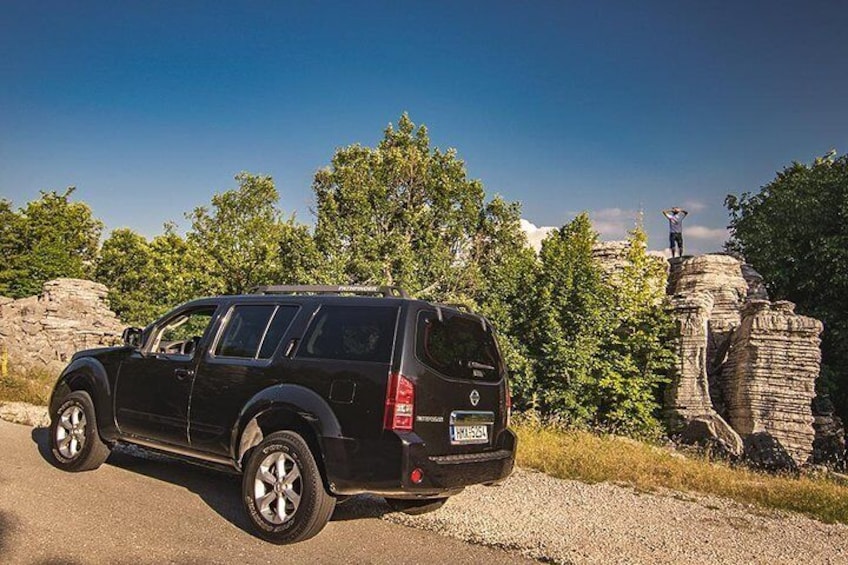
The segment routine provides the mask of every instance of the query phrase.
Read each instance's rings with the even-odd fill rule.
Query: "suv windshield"
[[[420,361],[446,376],[459,379],[493,381],[500,380],[501,362],[491,329],[487,324],[485,328],[479,318],[468,317],[458,314],[443,313],[441,322],[434,311],[419,312],[416,340],[416,353]]]

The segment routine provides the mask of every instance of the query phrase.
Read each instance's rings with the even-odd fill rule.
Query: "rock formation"
[[[792,461],[796,464],[804,464],[812,452],[814,435],[811,405],[820,364],[819,337],[823,327],[817,320],[795,314],[793,304],[786,302],[769,303],[761,276],[749,266],[728,255],[713,254],[672,260],[668,284],[671,313],[679,322],[678,361],[666,394],[665,414],[671,427],[682,432],[682,437],[690,440],[705,433],[736,456],[743,447],[736,437],[745,438],[745,452],[753,457],[757,446],[769,444],[785,450],[787,457],[768,456],[768,461]],[[767,434],[771,439],[767,441],[758,435],[756,441],[747,441],[753,434]],[[723,426],[739,434],[734,438]]]
[[[9,370],[39,368],[58,373],[76,351],[88,348],[112,345],[119,342],[124,325],[109,308],[106,301],[107,287],[87,280],[71,279],[57,279],[44,283],[41,295],[15,300],[6,298],[0,299],[0,354],[8,355]]]
[[[810,455],[815,437],[811,404],[815,395],[815,380],[818,376],[821,358],[819,337],[823,329],[822,323],[812,318],[795,314],[793,304],[786,301],[771,303],[765,300],[751,300],[745,304],[740,325],[733,334],[726,361],[723,365],[720,384],[728,419],[733,428],[745,436],[760,432],[766,432],[776,439],[796,462],[804,463]]]
[[[631,241],[615,241],[597,242],[593,248],[592,254],[594,259],[597,261],[604,273],[608,276],[615,275],[621,272],[627,265],[627,255],[630,249]]]
[[[669,296],[669,311],[678,323],[677,358],[664,399],[664,414],[671,430],[685,442],[707,445],[733,456],[743,456],[765,470],[780,466],[787,470],[795,469],[812,457],[812,461],[832,462],[844,458],[845,440],[841,424],[826,407],[827,401],[819,401],[823,411],[814,416],[811,405],[815,395],[815,380],[819,374],[821,322],[796,314],[792,303],[770,302],[762,276],[738,258],[723,253],[670,259],[666,292]],[[613,277],[625,268],[628,242],[604,242],[596,247],[594,254],[606,274]]]

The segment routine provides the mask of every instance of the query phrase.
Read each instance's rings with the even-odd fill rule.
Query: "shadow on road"
[[[14,516],[8,512],[0,510],[0,554],[2,554],[9,544],[9,537],[15,528],[15,523]]]
[[[222,517],[240,529],[253,535],[253,531],[243,509],[240,498],[241,486],[241,476],[222,472],[186,462],[180,459],[148,451],[132,446],[119,446],[113,450],[108,459],[107,464],[158,480],[181,486],[196,494],[213,510]],[[365,495],[350,498],[337,505],[331,521],[340,521],[380,517],[391,510],[384,500],[378,497]],[[52,456],[48,428],[35,428],[31,434],[41,456],[52,465],[56,466]]]

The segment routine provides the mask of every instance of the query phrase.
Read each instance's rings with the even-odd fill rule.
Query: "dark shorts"
[[[678,248],[681,249],[683,248],[683,233],[669,233],[669,248],[674,249],[676,243]]]

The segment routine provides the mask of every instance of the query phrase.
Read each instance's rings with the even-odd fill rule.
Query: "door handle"
[[[284,353],[284,357],[289,358],[291,357],[298,343],[298,339],[296,338],[292,338],[294,339],[291,339]]]
[[[174,374],[178,380],[182,380],[181,381],[194,375],[194,371],[190,369],[179,368],[174,370]]]

